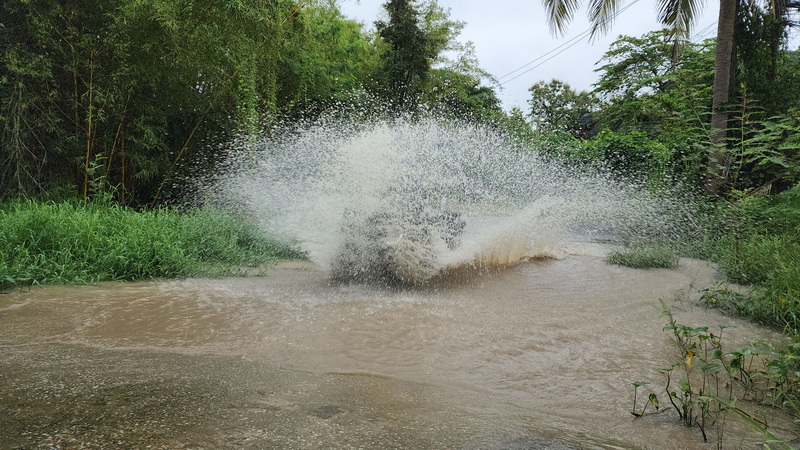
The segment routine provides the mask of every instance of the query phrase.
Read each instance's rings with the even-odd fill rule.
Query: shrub
[[[651,183],[662,179],[668,175],[667,170],[671,160],[671,152],[665,145],[650,139],[642,132],[630,132],[626,134],[618,134],[607,130],[602,132],[593,140],[585,141],[581,150],[582,157],[592,161],[600,162],[612,172],[622,177],[633,178],[645,178]]]

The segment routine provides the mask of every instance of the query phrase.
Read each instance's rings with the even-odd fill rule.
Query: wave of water
[[[272,237],[296,243],[314,262],[340,279],[373,279],[410,284],[423,283],[445,269],[467,265],[477,266],[513,264],[527,258],[559,256],[559,245],[568,234],[619,236],[680,234],[686,220],[680,217],[681,199],[651,193],[637,183],[623,182],[607,172],[583,170],[544,158],[536,151],[522,149],[501,133],[486,127],[431,119],[360,122],[356,124],[323,123],[239,142],[224,172],[206,188],[207,199],[248,214]]]

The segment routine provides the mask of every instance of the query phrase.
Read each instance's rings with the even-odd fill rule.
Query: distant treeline
[[[0,197],[89,197],[110,192],[122,204],[145,205],[168,196],[171,183],[164,183],[184,161],[214,161],[219,144],[230,139],[232,134],[256,131],[271,119],[310,117],[342,103],[353,103],[366,96],[383,97],[401,106],[424,92],[437,94],[427,99],[469,116],[502,115],[494,90],[481,85],[481,74],[470,47],[458,44],[454,39],[463,25],[453,21],[433,2],[416,5],[398,1],[392,20],[378,24],[379,33],[366,31],[363,25],[343,17],[334,2],[207,0],[78,0],[62,1],[4,1],[0,7],[0,128]],[[409,47],[419,58],[406,68],[393,51]],[[442,59],[444,50],[454,50],[459,62]]]
[[[714,41],[676,46],[660,31],[640,37],[619,37],[598,64],[600,77],[593,92],[577,92],[558,79],[531,86],[530,113],[502,110],[496,93],[499,83],[479,66],[472,43],[457,40],[465,24],[454,20],[433,0],[388,0],[373,27],[345,18],[334,1],[248,0],[13,0],[0,5],[0,199],[23,197],[50,200],[100,197],[135,207],[154,205],[177,195],[174,182],[191,170],[206,170],[223,161],[225,144],[242,134],[262,132],[276,123],[309,120],[331,112],[406,114],[420,111],[500,126],[524,144],[552,157],[601,164],[623,174],[657,180],[678,176],[701,188],[711,153],[720,156],[724,181],[720,194],[729,198],[754,190],[780,192],[800,181],[800,53],[783,49],[789,23],[755,4],[740,8],[736,28],[736,80],[729,109],[728,143],[720,150],[710,140],[711,91],[714,75]]]

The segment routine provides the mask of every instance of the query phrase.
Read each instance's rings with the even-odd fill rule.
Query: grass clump
[[[717,289],[710,291],[703,301],[705,305],[717,307],[735,315],[753,319],[762,323],[787,329],[790,334],[798,336],[800,328],[800,187],[795,187],[780,194],[771,196],[752,196],[743,199],[733,206],[729,216],[735,220],[728,239],[721,240],[716,258],[727,279],[735,283],[751,285],[750,291],[745,295]]]
[[[625,250],[612,252],[607,256],[606,261],[611,264],[620,265],[635,268],[673,268],[677,266],[679,258],[678,252],[671,246],[664,244],[645,244],[635,246]]]
[[[800,360],[797,356],[800,351],[800,185],[776,195],[755,195],[743,198],[731,206],[725,215],[729,225],[710,253],[723,271],[729,281],[750,286],[748,290],[717,288],[705,290],[698,303],[704,306],[717,308],[728,314],[748,319],[784,330],[790,343],[771,348],[765,361],[766,367],[765,372],[774,384],[771,394],[773,404],[784,408],[796,417],[800,417]]]
[[[729,280],[750,286],[749,293],[743,294],[722,289],[712,289],[702,299],[703,305],[716,307],[734,315],[751,319],[764,324],[787,329],[790,333],[799,334],[800,326],[800,243],[797,238],[786,236],[755,236],[739,241],[732,245],[721,265]]]
[[[85,283],[102,281],[233,274],[243,265],[261,265],[276,258],[298,256],[289,247],[273,242],[259,234],[250,224],[211,208],[198,209],[184,214],[168,209],[138,212],[132,209],[112,204],[45,203],[30,201],[16,201],[0,206],[0,290],[22,285],[53,283]]]

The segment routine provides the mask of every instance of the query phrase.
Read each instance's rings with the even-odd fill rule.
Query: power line
[[[501,80],[515,73],[536,62],[550,54],[568,45],[574,41],[580,40],[589,33],[591,29],[583,32],[577,36],[544,54],[520,67],[498,78]]]
[[[497,79],[501,80],[515,73],[555,52],[560,49],[557,53],[523,72],[505,81],[498,83],[502,86],[518,78],[539,67],[562,53],[582,40],[584,36],[589,35],[594,27],[590,27],[575,37],[561,45],[518,68]],[[605,22],[611,21],[638,2],[639,0],[635,0],[619,10],[612,16],[608,18]]]
[[[697,39],[699,38],[703,38],[716,31],[716,26],[718,22],[719,21],[716,21],[699,31],[694,34],[691,38],[691,40]]]

